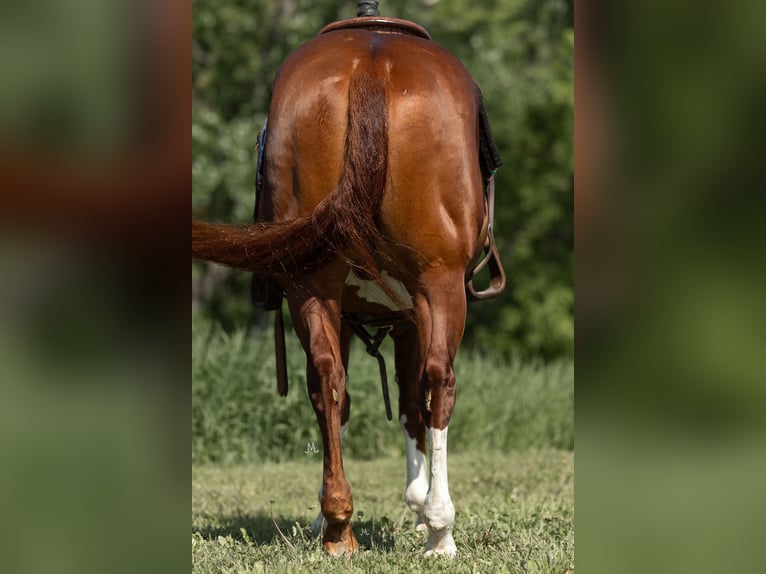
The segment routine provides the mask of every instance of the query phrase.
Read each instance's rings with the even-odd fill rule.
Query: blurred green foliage
[[[467,67],[481,87],[505,165],[497,174],[496,234],[510,283],[506,293],[499,299],[470,306],[466,342],[487,352],[549,358],[572,355],[573,349],[573,4],[572,0],[498,0],[479,3],[466,0],[381,1],[381,14],[414,20],[427,28],[436,42],[452,51]],[[267,113],[269,88],[280,63],[298,46],[313,36],[326,23],[355,15],[355,1],[194,0],[193,9],[192,143],[193,211],[197,217],[216,221],[249,222],[254,199],[255,142]],[[229,328],[248,322],[248,306],[225,301],[233,297],[247,303],[248,274],[233,272],[220,276],[197,302],[201,311]],[[193,282],[204,282],[211,268],[195,263]]]
[[[305,359],[296,336],[287,337],[288,374],[290,390],[286,398],[279,397],[275,391],[276,372],[271,338],[266,336],[255,344],[242,328],[227,334],[213,322],[196,320],[192,326],[192,463],[230,463],[299,460],[314,451],[311,445],[322,451],[322,440],[306,390]],[[543,364],[539,361],[503,361],[463,349],[455,366],[458,389],[457,406],[450,421],[450,452],[504,451],[531,448],[550,448],[570,450],[574,449],[574,366],[570,359],[560,359]],[[348,384],[351,401],[351,418],[343,446],[344,456],[360,459],[405,455],[402,434],[396,417],[390,422],[386,421],[381,395],[380,379],[373,359],[365,354],[361,342],[354,340],[351,349]],[[386,360],[389,376],[393,378],[393,343],[387,339],[381,348]],[[390,395],[395,414],[398,401],[398,386],[392,383]]]

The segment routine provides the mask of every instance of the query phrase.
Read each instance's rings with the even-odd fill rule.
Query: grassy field
[[[414,515],[403,505],[404,459],[387,457],[372,461],[348,460],[345,468],[354,492],[356,519],[352,522],[362,550],[351,559],[325,557],[318,538],[313,537],[307,527],[318,513],[316,495],[321,478],[321,455],[307,456],[307,461],[226,466],[193,466],[192,485],[192,561],[194,573],[247,572],[284,573],[295,572],[359,572],[382,573],[417,572],[462,572],[565,573],[574,567],[573,498],[573,453],[559,450],[530,450],[511,454],[467,453],[450,456],[450,487],[456,510],[455,539],[460,553],[454,561],[445,558],[425,559],[422,555],[427,535],[414,531]]]
[[[193,327],[192,348],[192,463],[237,463],[300,460],[309,445],[321,446],[320,434],[306,391],[304,354],[294,334],[288,333],[287,350],[290,391],[285,399],[277,395],[271,332],[257,340],[240,332],[230,335],[196,323]],[[476,352],[461,351],[456,359],[457,399],[449,430],[450,452],[504,451],[532,448],[574,449],[573,399],[573,362],[564,360],[550,364],[524,363],[506,364]],[[349,367],[348,388],[352,398],[349,433],[344,443],[344,454],[353,458],[372,459],[380,456],[403,455],[404,450],[396,412],[398,389],[394,381],[392,343],[387,339],[382,348],[386,358],[394,420],[389,422],[385,419],[377,362],[366,354],[359,341],[353,341]]]
[[[376,362],[357,344],[352,346],[348,385],[352,398],[351,420],[344,444],[345,468],[354,492],[356,517],[353,525],[363,551],[349,560],[324,557],[320,542],[306,529],[318,512],[316,495],[321,479],[321,439],[305,390],[305,358],[293,334],[288,336],[289,396],[281,399],[276,392],[271,336],[256,339],[239,332],[229,336],[198,321],[193,323],[192,352],[192,559],[194,572],[447,572],[539,572],[564,573],[573,568],[574,544],[573,519],[573,362],[505,364],[476,352],[461,352],[456,362],[458,397],[450,428],[450,488],[457,513],[455,531],[459,554],[454,562],[440,559],[423,562],[425,535],[414,531],[413,516],[403,503],[404,475],[403,441],[397,421],[387,422],[385,417]],[[389,341],[382,347],[388,363],[392,405],[396,405],[398,390],[393,382],[392,349]]]

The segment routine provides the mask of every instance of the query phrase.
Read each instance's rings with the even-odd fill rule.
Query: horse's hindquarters
[[[312,212],[320,202],[337,191],[348,156],[347,127],[350,118],[349,95],[352,74],[377,78],[385,87],[385,137],[387,141],[384,189],[372,192],[382,195],[381,211],[377,218],[393,257],[409,270],[424,264],[466,269],[481,247],[479,239],[485,214],[478,144],[478,93],[471,77],[457,59],[431,42],[417,37],[350,29],[323,34],[303,46],[284,64],[275,83],[270,114],[265,182],[267,219],[287,219]],[[360,151],[360,165],[379,160],[371,137]],[[367,92],[360,93],[359,115],[374,114]]]
[[[307,237],[296,237],[294,242],[324,257],[320,265],[301,268],[302,273],[286,282],[291,315],[307,356],[307,385],[322,435],[324,450],[322,512],[329,523],[322,542],[329,553],[353,552],[357,547],[349,524],[354,504],[343,470],[340,437],[348,407],[341,312],[360,312],[373,318],[406,317],[402,330],[408,333],[397,341],[397,372],[400,376],[400,417],[414,447],[408,446],[413,468],[408,473],[408,500],[430,529],[428,553],[455,554],[451,532],[454,510],[447,485],[446,434],[456,394],[454,359],[463,334],[466,308],[464,281],[467,267],[480,249],[485,216],[478,144],[478,93],[471,77],[452,55],[421,38],[356,30],[340,30],[321,35],[299,49],[282,67],[274,87],[265,160],[263,216],[283,222],[303,216]],[[424,459],[426,431],[430,437],[428,490],[424,493],[425,472],[418,469]],[[400,348],[405,339],[409,349]]]

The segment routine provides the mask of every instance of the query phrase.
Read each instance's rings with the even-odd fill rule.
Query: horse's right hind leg
[[[444,273],[423,282],[430,287],[426,304],[419,305],[418,329],[421,342],[428,342],[420,388],[421,411],[426,427],[428,442],[429,474],[429,487],[425,502],[423,515],[429,530],[429,538],[426,548],[425,556],[438,555],[454,556],[457,552],[452,533],[455,515],[455,509],[449,493],[447,461],[447,440],[448,426],[456,398],[456,381],[454,369],[454,360],[465,328],[466,297],[461,275]]]
[[[466,306],[466,299],[461,276],[443,275],[423,282],[431,287],[427,296],[422,294],[415,297],[415,324],[395,334],[397,378],[400,389],[400,414],[407,447],[407,484],[405,498],[408,505],[418,516],[418,523],[426,526],[430,532],[425,552],[426,556],[439,555],[454,556],[457,550],[452,533],[455,511],[449,492],[447,470],[447,430],[455,399],[456,384],[453,363],[463,334]],[[426,470],[426,458],[430,463]]]

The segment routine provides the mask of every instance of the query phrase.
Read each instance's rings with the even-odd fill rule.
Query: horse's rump
[[[472,78],[456,58],[430,41],[418,37],[350,29],[325,33],[304,44],[285,61],[274,83],[269,119],[263,186],[258,225],[238,227],[193,223],[193,256],[296,281],[340,256],[378,282],[393,299],[397,297],[382,279],[381,268],[405,270],[415,287],[420,268],[438,266],[465,270],[481,249],[486,226],[481,169],[479,165],[479,94]]]
[[[417,37],[394,34],[379,34],[362,30],[341,30],[320,35],[302,47],[284,64],[275,83],[270,118],[264,197],[268,197],[261,217],[278,220],[307,214],[338,188],[344,156],[351,166],[351,175],[385,162],[384,178],[367,185],[357,179],[351,190],[354,196],[373,194],[376,199],[359,197],[352,203],[365,202],[363,213],[340,220],[358,222],[370,215],[385,239],[366,229],[365,236],[375,239],[373,253],[412,270],[414,266],[441,264],[465,267],[476,252],[483,217],[482,178],[478,161],[478,93],[472,79],[456,58],[433,43]],[[384,121],[382,136],[374,136],[371,129],[361,129],[360,146],[343,145],[348,106],[346,94],[358,93],[354,115],[361,114],[364,122]],[[378,104],[361,90],[348,89],[353,79],[365,78],[360,87],[372,83],[385,91],[383,118],[376,118]],[[387,139],[386,158],[379,157],[378,137]],[[281,118],[280,134],[272,124]],[[336,205],[340,210],[349,209],[345,201]],[[306,91],[305,86],[319,86]]]

